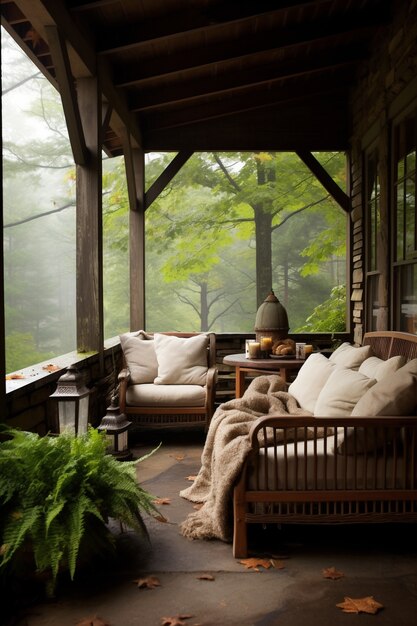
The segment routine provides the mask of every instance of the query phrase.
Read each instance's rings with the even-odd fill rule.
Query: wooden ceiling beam
[[[317,0],[313,3],[287,0],[278,8],[272,9],[270,3],[267,10],[262,11],[262,2],[251,3],[251,11],[246,11],[245,15],[239,16],[239,10],[241,3],[235,3],[232,11],[223,14],[219,13],[216,19],[212,19],[201,11],[193,11],[192,5],[186,11],[169,14],[164,14],[161,18],[131,23],[120,32],[114,25],[106,29],[102,29],[98,36],[98,50],[103,55],[111,55],[123,51],[142,48],[152,46],[156,43],[165,43],[186,37],[202,35],[206,37],[215,36],[224,31],[227,39],[227,33],[234,29],[246,26],[253,34],[252,24],[255,20],[259,28],[265,28],[271,21],[281,18],[284,13],[298,8],[325,5],[331,6],[333,0]]]
[[[112,106],[114,110],[113,116],[118,115],[122,121],[121,125],[128,125],[136,143],[141,144],[141,132],[136,116],[132,115],[128,109],[124,95],[114,87],[110,70],[104,58],[97,63],[96,53],[92,41],[82,33],[72,18],[63,0],[43,0],[39,3],[32,0],[15,0],[18,7],[31,23],[36,31],[46,40],[45,26],[59,24],[60,32],[69,45],[68,53],[70,61],[72,73],[75,79],[94,76],[100,73],[100,82],[105,98]]]
[[[88,151],[86,146],[74,83],[74,79],[72,75],[66,44],[61,35],[58,29],[55,25],[47,25],[45,29],[54,66],[60,94],[70,142],[74,160],[77,165],[86,165],[88,158]]]
[[[340,46],[357,45],[362,46],[368,43],[375,30],[375,26],[362,26],[349,30],[337,28],[316,31],[312,30],[296,34],[293,30],[283,38],[279,38],[279,45],[277,45],[277,36],[275,32],[268,33],[248,38],[237,45],[233,40],[224,42],[223,46],[205,46],[189,49],[185,52],[175,53],[146,60],[146,62],[132,64],[114,61],[117,68],[115,83],[116,87],[124,87],[132,85],[141,85],[150,82],[169,79],[181,71],[181,77],[186,77],[188,73],[193,73],[197,70],[203,70],[214,65],[220,70],[226,65],[237,62],[245,63],[258,57],[260,61],[268,55],[281,52],[302,51],[315,46],[326,50]]]
[[[186,107],[178,110],[148,113],[142,116],[144,130],[148,128],[158,128],[162,130],[170,128],[178,128],[203,122],[222,117],[232,116],[274,106],[288,107],[290,103],[307,101],[312,96],[320,96],[329,99],[336,98],[337,94],[343,93],[343,100],[346,104],[348,76],[344,73],[330,84],[327,76],[317,78],[308,88],[303,84],[283,85],[276,85],[273,89],[259,93],[252,92],[243,98],[239,95],[219,101]]]
[[[388,16],[386,11],[380,10],[376,16],[372,7],[368,9],[353,9],[347,14],[334,12],[325,19],[318,17],[301,26],[295,24],[280,26],[283,13],[292,10],[287,7],[228,21],[186,28],[190,18],[188,14],[163,17],[167,24],[152,19],[152,23],[142,22],[131,24],[120,31],[116,28],[101,29],[98,35],[97,48],[100,55],[115,55],[128,51],[152,50],[156,47],[172,45],[177,41],[182,41],[202,36],[206,42],[210,42],[214,37],[215,45],[223,47],[230,38],[231,33],[238,33],[238,38],[232,37],[235,45],[245,45],[245,41],[252,38],[256,40],[268,36],[275,47],[278,40],[281,44],[296,39],[300,41],[310,38],[318,38],[330,35],[333,32],[345,32],[357,29],[360,26],[374,26],[385,22]],[[316,9],[325,4],[332,5],[331,0],[319,0],[314,3]],[[155,22],[159,27],[155,31]],[[311,4],[302,3],[306,6],[311,6]]]
[[[182,81],[179,77],[177,81],[140,90],[129,98],[129,103],[133,110],[143,111],[148,109],[164,107],[180,101],[194,100],[214,94],[227,93],[233,90],[264,83],[274,82],[289,78],[309,76],[318,72],[327,72],[344,68],[365,58],[366,50],[364,45],[358,45],[353,48],[349,47],[334,50],[332,54],[325,50],[307,57],[272,61],[259,65],[243,68],[239,71],[232,67],[228,72],[205,76],[199,76],[192,80]]]
[[[195,85],[191,89],[181,91],[180,87],[176,90],[172,90],[164,97],[160,94],[152,98],[141,93],[129,98],[129,103],[131,110],[139,112],[168,108],[180,103],[186,105],[193,103],[203,102],[209,98],[229,97],[231,95],[241,94],[242,99],[253,89],[264,89],[267,95],[273,86],[289,79],[299,78],[307,76],[313,80],[319,76],[337,71],[342,71],[353,66],[355,62],[350,60],[336,64],[330,64],[309,70],[303,69],[303,63],[298,69],[294,67],[292,73],[283,72],[278,75],[262,78],[262,71],[259,78],[255,73],[242,78],[241,83],[233,85],[233,80],[213,81],[210,86],[210,81],[202,81],[200,89]],[[242,82],[246,79],[250,82]]]

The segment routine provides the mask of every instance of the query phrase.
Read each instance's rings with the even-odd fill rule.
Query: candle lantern
[[[68,367],[65,373],[58,379],[56,391],[49,397],[58,404],[58,419],[59,433],[69,432],[78,436],[87,432],[89,411],[89,397],[90,393],[89,389],[84,386],[80,373],[74,365]]]
[[[256,315],[255,324],[256,339],[261,342],[264,337],[272,338],[273,344],[276,340],[287,338],[289,329],[288,318],[286,310],[275,295],[272,289],[259,308]]]
[[[125,414],[121,413],[118,406],[116,404],[116,398],[113,396],[109,407],[98,428],[99,431],[105,431],[107,436],[109,448],[109,453],[118,460],[125,461],[132,458],[132,454],[128,447],[128,429],[131,424],[131,422],[127,420]]]

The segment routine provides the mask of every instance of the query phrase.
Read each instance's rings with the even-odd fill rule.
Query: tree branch
[[[71,207],[75,207],[75,204],[72,202],[55,209],[33,216],[31,216],[22,220],[4,225],[4,228],[8,228],[27,223],[36,219],[50,215],[56,213],[63,211],[63,210]]]
[[[2,90],[2,96],[3,96],[12,91],[18,88],[22,85],[30,80],[39,76],[41,76],[41,72],[39,71],[23,79],[17,83],[6,89]]]
[[[239,186],[233,178],[232,178],[227,169],[216,152],[213,153],[213,154],[216,161],[222,171],[230,184],[234,189],[236,192],[240,192],[241,190]]]
[[[272,226],[271,230],[273,231],[284,225],[290,218],[306,210],[307,209],[312,207],[326,200],[330,197],[329,194],[317,201],[304,206],[299,209],[296,210],[287,215],[280,223],[273,226]]]

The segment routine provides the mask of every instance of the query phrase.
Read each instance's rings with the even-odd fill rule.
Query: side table
[[[285,382],[289,382],[288,376],[288,372],[293,371],[298,371],[304,363],[303,359],[292,358],[272,359],[274,358],[260,359],[252,359],[246,358],[245,354],[235,354],[224,357],[223,362],[224,364],[235,367],[236,379],[236,385],[235,394],[236,398],[242,397],[245,390],[245,376],[247,372],[256,372],[266,374],[279,374]]]

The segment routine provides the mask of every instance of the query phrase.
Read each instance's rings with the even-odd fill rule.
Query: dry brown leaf
[[[189,481],[195,481],[197,479],[197,475],[190,475],[185,478]]]
[[[364,598],[354,599],[349,597],[345,597],[343,602],[336,605],[337,607],[342,609],[346,613],[356,613],[354,614],[362,613],[375,614],[381,609],[385,607],[375,600],[372,595]]]
[[[193,508],[197,510],[200,510],[204,505],[204,503],[197,503],[193,505]]]
[[[286,566],[284,562],[282,560],[278,559],[271,559],[270,561],[272,565],[275,569],[284,569]]]
[[[247,558],[249,559],[244,559],[239,561],[239,563],[243,564],[248,569],[252,569],[259,572],[260,570],[257,568],[262,567],[268,570],[271,566],[271,560],[267,559],[253,558]]]
[[[5,379],[7,380],[24,379],[25,377],[23,374],[15,373],[7,375],[6,375]]]
[[[167,505],[171,504],[171,502],[170,498],[158,498],[152,501],[156,505]]]
[[[161,586],[160,580],[157,577],[153,576],[147,576],[149,577],[135,579],[133,582],[140,588],[149,589],[153,589],[153,588]]]
[[[322,570],[322,574],[324,578],[336,580],[341,578],[344,577],[344,573],[335,569],[335,567],[330,567]]]
[[[186,626],[184,620],[187,620],[193,617],[193,615],[182,614],[182,615],[163,617],[161,619],[161,625],[164,626]]]
[[[184,460],[186,457],[186,455],[184,454],[179,454],[175,455],[170,455],[171,457],[180,462]]]
[[[109,622],[103,620],[99,617],[95,616],[91,616],[93,617],[84,618],[79,622],[75,625],[78,626],[111,626]]]
[[[214,581],[215,579],[215,577],[209,574],[203,574],[199,576],[197,576],[197,579],[201,580]]]
[[[49,372],[53,372],[58,370],[61,369],[59,366],[52,364],[48,364],[44,366],[43,365],[42,369]]]

